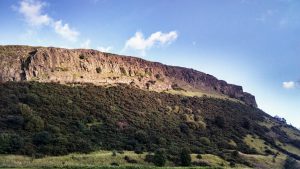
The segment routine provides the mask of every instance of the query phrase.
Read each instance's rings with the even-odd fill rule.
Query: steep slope
[[[24,83],[8,82],[0,85],[0,153],[19,154],[24,154],[37,157],[45,155],[60,155],[75,152],[88,152],[96,150],[133,150],[137,152],[154,151],[159,148],[167,149],[170,159],[176,163],[176,158],[182,147],[188,147],[192,153],[203,154],[214,154],[226,160],[250,166],[256,166],[247,158],[254,157],[248,155],[243,158],[239,158],[231,155],[233,150],[248,154],[259,155],[272,155],[277,156],[288,155],[300,160],[296,152],[285,149],[284,145],[289,145],[299,152],[299,137],[293,136],[288,136],[284,130],[291,131],[298,136],[300,132],[285,124],[279,124],[273,118],[256,108],[228,100],[205,97],[186,97],[178,95],[145,91],[128,85],[106,86],[94,86],[90,84],[86,84],[72,87],[53,83]],[[265,124],[272,124],[271,120],[277,127],[266,128]]]
[[[46,82],[73,83],[92,83],[96,85],[103,85],[117,83],[121,83],[130,84],[143,89],[159,91],[172,90],[183,90],[203,92],[209,94],[213,94],[222,95],[242,101],[251,106],[257,107],[255,97],[248,93],[244,92],[241,86],[229,84],[210,75],[191,69],[164,65],[160,63],[147,61],[139,58],[122,56],[92,50],[74,49],[74,50],[58,48],[30,47],[22,46],[0,46],[0,82],[13,81],[33,81]]]
[[[204,154],[225,160],[227,165],[236,163],[257,168],[270,168],[277,165],[276,160],[280,161],[281,167],[286,156],[300,160],[300,131],[287,124],[281,118],[274,118],[257,108],[254,97],[249,94],[243,92],[241,87],[229,84],[204,73],[189,69],[164,65],[136,58],[113,55],[91,50],[72,50],[56,48],[13,46],[5,46],[0,48],[0,154],[19,154],[40,157],[47,155],[63,155],[75,152],[89,152],[99,150],[125,150],[139,152],[152,152],[162,148],[166,150],[168,159],[178,166],[178,156],[183,147],[187,148],[194,154]],[[191,97],[182,95],[170,94],[171,90],[191,92],[200,92],[211,94]],[[196,163],[193,165],[203,165],[203,163]]]

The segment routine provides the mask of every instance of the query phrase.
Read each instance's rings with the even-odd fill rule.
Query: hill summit
[[[64,84],[89,83],[96,85],[107,85],[123,83],[132,85],[141,89],[159,91],[187,91],[230,98],[239,100],[250,106],[257,107],[254,95],[244,92],[241,86],[230,84],[223,80],[219,80],[213,76],[196,70],[180,67],[164,65],[160,63],[147,61],[139,58],[119,55],[101,52],[95,50],[79,49],[68,49],[49,47],[12,46],[11,46],[0,46],[0,82],[15,81],[27,81],[50,82],[56,82]]]

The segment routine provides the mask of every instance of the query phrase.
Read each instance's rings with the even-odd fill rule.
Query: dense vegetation
[[[260,110],[240,103],[227,100],[205,97],[187,97],[163,93],[145,91],[126,85],[121,85],[106,87],[95,86],[90,84],[69,86],[51,83],[17,83],[9,82],[0,85],[0,154],[23,154],[38,157],[45,155],[61,155],[73,152],[88,152],[99,149],[110,150],[133,150],[137,153],[146,151],[155,152],[154,158],[159,165],[165,162],[165,158],[180,163],[177,165],[190,165],[190,160],[187,152],[200,154],[205,153],[214,154],[230,161],[234,166],[235,162],[251,165],[236,155],[237,151],[250,154],[257,153],[255,149],[249,147],[243,140],[248,133],[259,136],[269,144],[276,146],[272,137],[265,135],[270,129],[257,123],[269,116]],[[283,133],[285,140],[290,142],[294,141],[296,145],[300,143],[296,140],[292,140]]]

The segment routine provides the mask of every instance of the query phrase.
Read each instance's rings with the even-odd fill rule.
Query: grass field
[[[122,154],[116,153],[115,157],[111,151],[98,151],[93,153],[85,154],[77,154],[75,153],[63,156],[52,156],[34,159],[33,158],[19,155],[0,155],[0,168],[24,168],[28,169],[45,168],[66,168],[73,169],[98,168],[103,169],[107,168],[134,169],[141,169],[139,168],[152,169],[157,168],[151,163],[145,162],[144,160],[147,153],[137,154],[131,151],[126,151]],[[174,167],[174,164],[168,161],[167,160],[166,167],[159,167],[168,169],[169,168],[175,169],[186,168],[184,169],[193,168],[201,169],[210,168],[229,168],[229,162],[228,162],[217,156],[209,154],[203,154],[201,159],[196,158],[197,154],[191,154],[192,161],[198,161],[204,162],[210,165],[212,167]],[[124,158],[126,155],[132,159],[136,160],[136,163],[128,163]],[[237,164],[237,168],[243,168],[245,167]],[[111,166],[112,163],[118,164],[120,166]]]
[[[114,157],[112,151],[97,151],[92,153],[86,154],[77,154],[75,153],[63,156],[51,156],[35,159],[29,157],[17,155],[0,155],[0,168],[7,169],[36,169],[41,168],[48,169],[52,168],[65,169],[128,169],[193,169],[223,169],[230,168],[229,162],[217,156],[209,154],[201,154],[202,158],[200,159],[197,158],[197,154],[191,154],[192,160],[193,161],[203,162],[210,165],[210,167],[175,167],[174,164],[168,161],[165,167],[155,167],[152,163],[148,163],[144,161],[145,157],[147,153],[137,154],[131,151],[125,151],[123,154],[117,153]],[[273,160],[273,156],[257,155],[252,155],[240,153],[241,157],[245,159],[253,164],[257,167],[266,168],[275,168],[279,166],[283,166],[286,156],[281,154],[274,159]],[[136,160],[136,163],[128,163],[124,158],[126,155],[132,159]],[[235,169],[243,168],[244,169],[249,167],[237,164]],[[118,164],[120,166],[111,166],[112,163]]]
[[[58,169],[218,169],[220,168],[212,167],[162,167],[144,166],[116,166],[118,167],[105,166],[87,167],[69,166],[67,167],[55,167]],[[16,169],[40,169],[41,167],[35,167],[31,168],[13,168]],[[41,168],[45,169],[49,169],[53,167],[43,167]],[[0,168],[3,169],[13,169],[11,168]]]

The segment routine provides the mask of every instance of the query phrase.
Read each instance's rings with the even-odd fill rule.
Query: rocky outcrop
[[[151,62],[138,58],[105,53],[94,50],[76,49],[70,49],[37,47],[15,46],[0,46],[0,82],[13,81],[25,81],[54,82],[67,84],[68,83],[92,83],[96,85],[103,85],[121,83],[129,84],[144,89],[160,91],[175,89],[174,87],[186,90],[197,90],[225,95],[242,101],[251,106],[257,107],[255,99],[251,94],[243,92],[242,87],[226,83],[225,81],[219,80],[211,75],[191,69],[164,65],[156,62]]]

